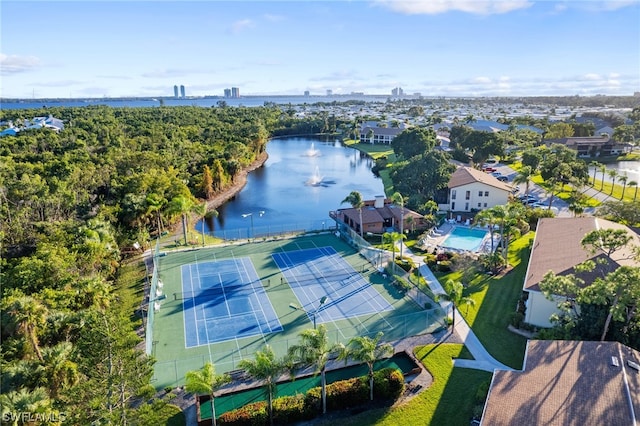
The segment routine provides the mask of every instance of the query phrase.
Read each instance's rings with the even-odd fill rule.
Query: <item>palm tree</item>
[[[155,193],[151,193],[147,195],[145,200],[147,208],[145,213],[148,215],[155,215],[157,230],[157,236],[160,237],[162,230],[162,218],[161,214],[162,210],[166,204],[167,200],[162,196]]]
[[[591,161],[589,165],[593,167],[594,176],[593,174],[593,186],[595,186],[596,178],[596,174],[599,169],[601,164],[599,162],[595,161]]]
[[[494,253],[495,248],[494,245],[494,238],[495,228],[498,222],[496,217],[491,209],[486,209],[479,212],[474,218],[473,226],[485,226],[489,229],[491,241],[491,249],[490,253]]]
[[[193,210],[197,215],[200,219],[201,223],[202,245],[205,246],[205,219],[209,213],[216,217],[218,216],[218,211],[214,209],[215,210],[208,211],[208,206],[206,200],[202,203],[195,205]]]
[[[362,208],[364,205],[361,194],[357,191],[353,191],[346,197],[341,202],[341,204],[348,203],[353,207],[351,208],[357,208],[359,211],[359,219],[360,223],[359,224],[360,236],[363,237],[363,231]]]
[[[617,170],[613,169],[611,169],[607,171],[608,176],[611,178],[611,185],[612,183],[611,189],[610,196],[613,194],[614,188],[615,183],[617,175],[618,175]]]
[[[170,215],[175,216],[180,215],[182,219],[182,224],[184,240],[185,246],[188,243],[187,238],[187,214],[193,209],[194,203],[191,197],[181,195],[176,197],[171,200],[168,207],[168,211]]]
[[[602,165],[599,165],[599,170],[602,174],[601,186],[600,191],[602,191],[603,190],[604,182],[605,175],[607,170],[605,165],[604,164],[600,164]]]
[[[391,197],[391,201],[396,204],[399,204],[401,210],[400,215],[401,219],[400,220],[400,234],[404,236],[404,198],[399,192],[395,192]],[[403,254],[402,239],[400,239],[400,256],[404,255]]]
[[[11,413],[16,414],[11,420],[13,425],[17,426],[21,420],[19,413],[45,413],[51,410],[51,401],[47,395],[46,389],[39,387],[31,391],[24,388],[6,393],[0,394],[0,404],[2,417],[5,418],[5,414]]]
[[[380,332],[373,338],[364,336],[358,336],[351,339],[345,348],[343,346],[338,359],[344,360],[346,364],[349,359],[367,364],[369,371],[370,400],[373,400],[373,391],[374,365],[377,360],[381,358],[393,355],[393,346],[387,343],[383,344],[379,343],[384,333]]]
[[[367,133],[367,137],[370,144],[373,144],[373,140],[375,133],[373,129],[369,129]]]
[[[437,298],[449,301],[453,304],[452,317],[452,325],[455,329],[455,313],[458,307],[462,304],[469,306],[475,306],[475,300],[469,297],[463,295],[464,285],[460,282],[449,279],[445,283],[443,287],[446,293],[438,295]]]
[[[393,232],[391,233],[384,233],[383,236],[383,241],[388,244],[391,244],[392,248],[392,262],[395,262],[395,250],[396,244],[397,242],[402,240],[402,239],[406,238],[406,236],[397,232]]]
[[[633,180],[631,181],[629,181],[628,184],[629,187],[635,187],[634,196],[633,201],[635,202],[637,197],[638,187],[638,182]]]
[[[44,366],[43,368],[46,381],[49,385],[50,395],[52,399],[58,398],[60,390],[77,383],[79,377],[77,364],[70,359],[73,348],[72,342],[62,342],[54,346],[43,349]]]
[[[625,192],[627,184],[628,176],[626,175],[622,175],[618,177],[618,181],[623,183],[623,188],[621,198],[622,201],[624,198]]]
[[[270,424],[273,425],[273,399],[277,392],[277,382],[280,375],[285,372],[291,370],[288,360],[284,359],[277,359],[271,346],[266,345],[263,350],[256,351],[254,360],[243,359],[239,362],[238,367],[245,370],[249,375],[258,380],[263,380],[265,393],[268,401],[268,411],[270,419]]]
[[[528,195],[529,191],[530,184],[534,173],[530,166],[523,166],[517,173],[513,180],[514,184],[525,184],[525,195]]]
[[[340,346],[336,344],[330,345],[327,333],[326,326],[321,324],[315,329],[308,329],[299,334],[301,344],[289,347],[289,355],[293,361],[314,367],[316,376],[320,372],[321,378],[322,413],[326,414],[326,365],[331,354],[339,350]]]
[[[185,376],[185,390],[192,393],[209,395],[211,407],[213,425],[216,426],[216,416],[214,400],[214,395],[215,391],[225,384],[230,382],[231,380],[230,376],[226,374],[218,375],[215,372],[215,367],[211,362],[207,362],[201,370],[191,371],[187,372]]]
[[[5,311],[11,318],[13,322],[17,327],[19,333],[23,335],[29,342],[38,359],[42,362],[45,361],[39,346],[38,335],[40,327],[44,326],[48,312],[47,308],[38,300],[30,296],[17,296],[10,299],[7,307]]]

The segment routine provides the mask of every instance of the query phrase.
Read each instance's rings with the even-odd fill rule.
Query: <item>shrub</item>
[[[404,392],[405,388],[404,378],[402,372],[393,368],[387,368],[374,372],[374,399],[378,399],[387,400],[391,399],[395,400]]]
[[[311,410],[306,405],[305,396],[301,394],[293,396],[286,396],[275,399],[273,403],[274,415],[274,422],[277,424],[285,424],[297,422],[314,418],[317,414],[319,410]]]
[[[512,325],[517,328],[520,328],[524,319],[524,314],[520,312],[513,312],[511,315],[510,321],[511,325]]]
[[[405,292],[411,289],[412,285],[403,278],[399,276],[394,276],[394,286],[400,291]]]
[[[267,405],[265,401],[259,401],[261,402],[252,403],[231,411],[225,413],[217,418],[217,424],[220,425],[245,426],[254,426],[269,425],[269,418],[267,410]]]
[[[424,256],[424,261],[427,266],[432,267],[435,265],[436,265],[437,259],[435,254],[429,253]]]
[[[437,271],[442,272],[447,272],[451,271],[451,262],[448,260],[444,260],[437,263]]]

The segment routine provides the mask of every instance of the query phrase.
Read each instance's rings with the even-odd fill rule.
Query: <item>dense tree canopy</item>
[[[405,130],[395,137],[392,143],[393,149],[395,154],[405,159],[408,159],[414,156],[423,154],[431,150],[436,144],[436,135],[432,128],[428,128],[415,127]]]

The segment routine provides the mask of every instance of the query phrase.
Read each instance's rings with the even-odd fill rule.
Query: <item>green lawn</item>
[[[409,402],[396,407],[386,407],[368,411],[340,420],[339,424],[344,425],[452,425],[468,425],[472,417],[478,389],[482,384],[490,382],[492,374],[484,371],[453,367],[452,358],[468,358],[468,354],[465,348],[459,344],[441,344],[439,345],[428,345],[415,348],[414,353],[432,375],[434,379],[430,387],[419,394]],[[336,424],[334,420],[321,423],[321,425],[329,425]]]
[[[475,301],[475,307],[460,306],[460,311],[490,354],[502,363],[517,369],[521,369],[526,343],[526,339],[507,330],[512,314],[515,310],[516,304],[522,293],[522,287],[530,253],[530,243],[533,239],[535,233],[531,232],[510,244],[509,264],[514,268],[502,277],[493,277],[483,274],[478,274],[469,284],[464,293]],[[461,272],[453,272],[439,277],[442,283],[449,279],[460,280]]]

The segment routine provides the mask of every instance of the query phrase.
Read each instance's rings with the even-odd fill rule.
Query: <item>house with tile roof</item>
[[[618,342],[610,342],[539,340],[530,340],[527,345],[523,371],[496,370],[493,375],[480,424],[490,426],[515,425],[579,426],[590,425],[634,425],[640,423],[640,353]]]
[[[574,218],[543,218],[539,220],[522,290],[528,294],[524,322],[540,327],[551,327],[550,318],[552,314],[561,313],[557,306],[559,302],[564,301],[563,297],[555,296],[553,300],[547,299],[540,289],[539,285],[546,273],[552,271],[558,275],[574,274],[583,280],[585,286],[591,284],[597,277],[612,271],[621,266],[639,266],[633,258],[632,246],[640,246],[640,236],[629,228],[623,225],[600,218],[592,217],[578,217]],[[626,230],[633,239],[628,246],[614,253],[609,257],[603,250],[598,250],[593,253],[582,247],[581,241],[587,233],[600,229],[619,229]],[[576,273],[575,267],[588,260],[595,260],[597,266],[593,271]]]
[[[373,200],[365,200],[362,209],[362,224],[360,221],[360,211],[356,208],[350,208],[340,209],[329,213],[331,217],[341,223],[343,223],[359,233],[362,227],[363,234],[370,233],[381,234],[385,232],[400,232],[400,225],[404,220],[403,230],[406,232],[414,230],[425,230],[429,225],[422,215],[405,207],[403,208],[394,204],[383,196],[378,196]]]
[[[492,175],[470,167],[463,166],[458,168],[451,176],[448,185],[448,196],[447,203],[439,205],[440,210],[455,212],[468,212],[490,208],[499,205],[507,204],[512,188],[509,184],[502,182]]]

